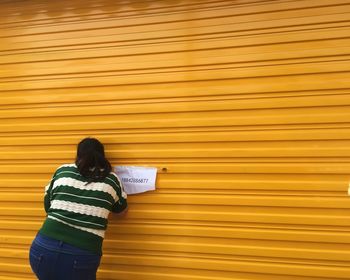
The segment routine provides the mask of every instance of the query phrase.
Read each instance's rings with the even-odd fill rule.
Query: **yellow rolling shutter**
[[[350,279],[350,201],[347,195],[347,186],[350,176],[350,94],[350,38],[350,2],[338,0],[261,1],[253,0],[219,1],[1,1],[0,43],[0,280],[34,279],[27,260],[29,245],[44,219],[43,200],[44,187],[57,166],[74,161],[76,143],[82,138],[90,135],[102,139],[113,164],[155,166],[159,171],[156,192],[129,197],[130,209],[127,219],[120,221],[111,219],[104,247],[104,258],[98,274],[100,280],[331,280]]]

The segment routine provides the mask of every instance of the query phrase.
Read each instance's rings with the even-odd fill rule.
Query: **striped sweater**
[[[100,255],[102,254],[102,244],[105,232],[108,222],[108,216],[110,212],[120,212],[127,208],[126,194],[117,175],[112,172],[102,181],[88,183],[88,180],[80,174],[75,164],[62,165],[57,169],[50,183],[45,189],[45,196],[44,201],[47,217],[42,227],[39,232],[45,235],[65,242],[80,248],[85,249]]]

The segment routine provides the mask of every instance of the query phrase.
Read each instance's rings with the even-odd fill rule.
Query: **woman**
[[[78,144],[76,160],[75,164],[63,165],[57,169],[51,181],[45,190],[44,204],[47,217],[32,244],[30,251],[30,263],[33,271],[40,280],[96,280],[96,274],[102,254],[102,244],[107,224],[108,213],[113,212],[123,216],[127,210],[127,197],[117,176],[111,170],[111,165],[105,157],[104,146],[95,138],[85,138]]]

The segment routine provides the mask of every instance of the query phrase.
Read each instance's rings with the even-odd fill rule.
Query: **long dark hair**
[[[98,140],[94,138],[84,138],[78,145],[77,149],[76,164],[81,175],[87,178],[89,182],[98,181],[104,180],[111,171],[111,166],[110,162],[106,159],[103,144]]]

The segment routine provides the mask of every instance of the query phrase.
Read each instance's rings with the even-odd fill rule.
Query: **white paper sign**
[[[156,180],[157,168],[151,167],[124,166],[117,166],[113,169],[122,182],[126,193],[129,194],[143,193],[141,192],[151,191],[155,190],[155,184]]]

